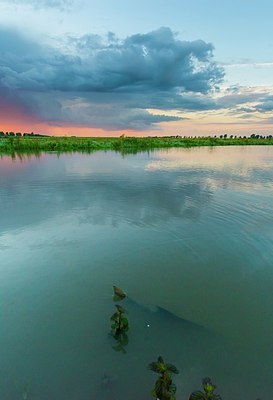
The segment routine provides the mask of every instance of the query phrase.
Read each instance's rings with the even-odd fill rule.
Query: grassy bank
[[[149,150],[161,148],[169,148],[182,147],[186,148],[200,146],[214,146],[249,145],[273,145],[273,138],[219,138],[205,137],[193,138],[171,137],[153,137],[139,138],[133,137],[103,138],[87,137],[89,138],[73,137],[6,137],[0,139],[0,154],[18,154],[52,152],[91,152],[101,150],[112,150],[124,153],[135,153],[139,151]]]

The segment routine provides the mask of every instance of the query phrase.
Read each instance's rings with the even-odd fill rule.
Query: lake
[[[0,400],[20,399],[41,400],[121,400],[148,400],[157,375],[147,369],[147,365],[161,354],[167,362],[175,364],[181,373],[174,378],[177,388],[177,400],[187,399],[192,391],[201,388],[202,377],[210,376],[225,400],[273,398],[273,148],[264,146],[160,150],[124,156],[114,152],[99,152],[91,154],[48,154],[10,158],[4,155],[0,160],[0,254],[1,258],[0,303]],[[128,341],[120,351],[110,334],[110,318],[115,310],[112,285],[120,286],[128,295],[121,303],[128,311],[129,324]]]

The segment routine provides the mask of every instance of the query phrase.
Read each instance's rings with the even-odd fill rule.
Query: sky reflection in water
[[[272,397],[273,273],[273,227],[272,199],[273,149],[269,147],[228,148],[173,150],[124,156],[114,153],[60,155],[53,154],[15,160],[4,157],[0,160],[0,195],[2,207],[0,229],[2,316],[3,323],[0,335],[2,346],[3,393],[6,397],[15,395],[14,379],[31,378],[33,392],[37,398],[84,399],[99,395],[102,400],[126,394],[132,399],[148,398],[153,379],[145,369],[146,364],[163,351],[182,371],[178,384],[181,395],[197,387],[203,376],[212,374],[225,398],[234,399],[245,393],[266,398]],[[129,337],[128,354],[124,357],[112,351],[107,335],[112,308],[111,291],[112,283],[122,287],[131,295],[128,304],[132,328]],[[101,387],[100,380],[104,373],[112,375],[110,387]],[[132,393],[132,388],[137,378],[143,383],[143,393]],[[232,383],[226,381],[227,374],[232,376]],[[96,358],[96,368],[89,362]]]

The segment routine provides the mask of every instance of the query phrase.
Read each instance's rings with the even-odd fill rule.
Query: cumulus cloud
[[[32,42],[21,35],[11,31],[0,31],[1,64],[0,69],[0,91],[4,90],[35,114],[48,121],[82,122],[94,126],[119,129],[147,129],[160,122],[179,119],[166,113],[152,114],[146,109],[175,110],[201,110],[217,108],[215,101],[209,98],[207,94],[217,91],[225,72],[213,61],[213,45],[200,40],[192,41],[182,41],[168,28],[161,28],[146,34],[136,34],[121,40],[111,33],[104,37],[92,34],[77,38],[67,37],[66,46],[51,47]],[[46,1],[47,5],[62,3],[62,1]]]
[[[178,40],[169,28],[161,28],[156,31],[147,34],[131,36],[122,41],[109,40],[105,42],[98,35],[85,36],[73,42],[75,52],[75,47],[79,50],[78,54],[62,54],[52,49],[43,57],[34,53],[23,58],[20,63],[25,67],[23,71],[12,67],[9,53],[4,57],[3,64],[11,68],[2,79],[2,84],[11,87],[26,89],[73,91],[103,92],[116,91],[169,90],[176,87],[186,92],[190,91],[202,93],[207,93],[218,85],[223,77],[223,70],[212,61],[212,54],[213,46],[200,40],[191,42],[182,41]]]

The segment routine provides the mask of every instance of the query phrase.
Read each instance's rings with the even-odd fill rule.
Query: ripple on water
[[[148,397],[155,378],[146,371],[146,365],[161,354],[182,371],[176,381],[181,398],[199,387],[202,377],[209,375],[215,380],[223,397],[230,399],[265,397],[272,392],[273,270],[272,155],[268,149],[202,149],[161,152],[125,157],[112,153],[88,155],[48,155],[39,160],[12,165],[13,170],[0,169],[1,223],[1,303],[1,370],[6,384],[3,390],[5,398],[14,398],[19,394],[8,385],[15,380],[32,379],[31,395],[36,398],[78,399],[124,397],[134,400]],[[123,287],[135,302],[128,303],[130,330],[126,356],[116,353],[108,339],[109,317],[113,311],[112,284]],[[138,392],[131,391],[139,381]]]

